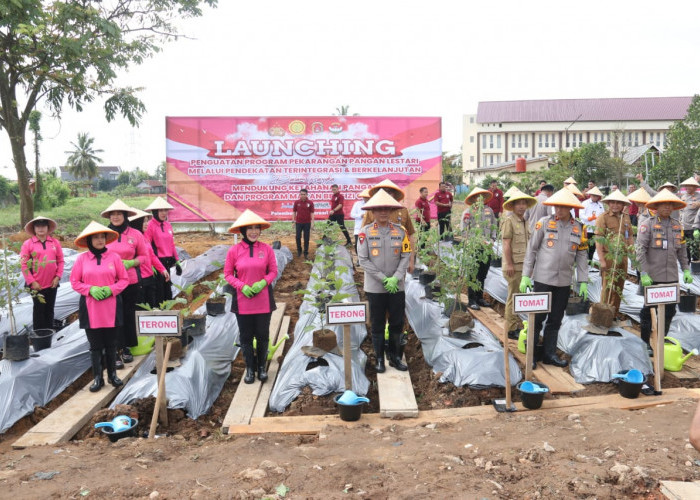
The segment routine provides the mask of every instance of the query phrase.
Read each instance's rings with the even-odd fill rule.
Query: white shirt
[[[354,235],[358,235],[361,231],[363,219],[365,212],[362,208],[365,204],[365,199],[361,199],[353,204],[350,215],[354,220],[354,229],[353,231]]]
[[[605,208],[603,204],[599,201],[597,202],[593,202],[591,197],[582,203],[584,207],[583,211],[580,212],[580,219],[583,224],[587,226],[588,232],[594,232],[595,226],[595,219],[590,220],[588,219],[594,216],[598,217],[605,212]]]

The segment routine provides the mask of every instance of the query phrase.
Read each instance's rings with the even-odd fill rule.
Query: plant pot
[[[590,319],[593,324],[606,329],[611,328],[615,319],[615,309],[611,305],[602,303],[594,303],[590,310]]]
[[[691,261],[690,265],[691,273],[694,274],[700,274],[700,261]]]
[[[439,284],[431,284],[433,283],[425,285],[425,298],[431,300],[437,300],[437,295],[441,293],[441,288]]]
[[[516,387],[520,393],[523,406],[529,409],[538,409],[542,406],[544,395],[548,392],[528,392],[521,390],[521,386],[525,381],[519,383]],[[533,381],[532,384],[539,387],[549,389],[547,385],[542,383]]]
[[[6,335],[4,341],[3,358],[13,361],[21,361],[29,358],[30,339],[28,333],[24,332],[16,335]]]
[[[206,303],[206,307],[207,315],[212,316],[216,316],[221,315],[225,313],[225,307],[226,303],[225,298],[219,298],[215,299],[209,300]]]
[[[500,268],[502,265],[502,258],[500,257],[495,257],[491,259],[490,265],[491,267]]]
[[[414,268],[414,269],[411,274],[413,278],[418,279],[423,271],[422,269],[418,268]]]
[[[693,294],[686,295],[680,295],[679,310],[682,312],[694,313],[696,310],[697,296]]]
[[[434,281],[436,277],[436,273],[431,271],[423,271],[419,276],[419,283],[423,285],[426,285]]]
[[[338,398],[342,397],[342,393],[334,397],[334,401],[337,405],[339,409],[339,415],[342,421],[355,421],[359,420],[362,414],[362,408],[365,403],[347,404],[340,403]]]
[[[188,335],[194,337],[200,336],[204,334],[206,330],[206,315],[193,315],[183,319],[183,336]],[[184,341],[182,345],[187,345]]]
[[[277,250],[281,249],[282,246],[281,241],[277,240],[276,240],[272,242],[271,246],[273,250]]]
[[[55,332],[53,329],[37,329],[32,331],[29,338],[32,346],[35,352],[46,349],[51,347],[52,339]]]
[[[634,383],[628,382],[624,380],[618,380],[618,390],[620,395],[626,398],[633,399],[637,398],[639,394],[644,383]]]
[[[120,439],[127,437],[132,437],[136,435],[136,431],[138,423],[138,419],[131,418],[131,424],[130,428],[117,432],[113,432],[110,428],[106,427],[101,428],[102,433],[106,435],[109,438],[110,442],[116,442]]]
[[[590,301],[584,300],[580,297],[569,297],[566,309],[566,315],[570,316],[574,315],[587,313],[590,307]]]

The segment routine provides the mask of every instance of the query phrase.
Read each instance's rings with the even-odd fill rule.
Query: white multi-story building
[[[561,150],[571,150],[587,143],[605,143],[613,155],[622,157],[629,148],[644,145],[653,145],[661,151],[665,148],[668,129],[675,122],[685,117],[693,97],[668,97],[664,98],[629,98],[503,101],[480,102],[476,115],[464,115],[462,155],[464,172],[511,162],[519,158],[534,158],[551,155]]]

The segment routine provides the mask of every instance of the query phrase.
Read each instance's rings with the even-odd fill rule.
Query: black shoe
[[[89,391],[92,392],[98,392],[104,385],[104,381],[102,377],[95,377],[93,384],[90,386]]]
[[[407,365],[402,362],[401,359],[396,356],[392,356],[389,361],[389,365],[400,371],[407,371],[408,369]]]
[[[470,302],[468,306],[470,309],[475,310],[479,310],[481,309],[479,305],[475,302]]]
[[[268,376],[266,370],[264,366],[262,366],[258,368],[258,380],[263,383],[267,381],[268,380]]]
[[[246,368],[246,373],[244,379],[244,383],[248,384],[252,384],[255,380],[255,373],[253,369],[251,368]]]
[[[477,304],[483,307],[491,307],[491,305],[489,302],[482,298],[481,298],[477,300]]]
[[[301,251],[297,251],[297,257],[301,257],[302,253]]]
[[[649,357],[654,357],[654,352],[651,346],[647,344],[646,349],[647,347],[647,352]]]
[[[118,357],[117,355],[115,362],[115,369],[124,369],[124,363],[119,355]]]
[[[532,364],[532,368],[533,370],[537,369],[537,361],[533,360]]]
[[[116,372],[115,373],[109,374],[108,375],[108,380],[113,387],[119,387],[123,385],[123,381],[117,377]]]
[[[518,329],[514,329],[514,330],[509,331],[507,335],[509,339],[516,340],[518,340],[520,331]]]
[[[542,362],[545,364],[553,365],[559,367],[564,367],[568,366],[568,362],[560,358],[555,354],[551,355],[544,355]]]
[[[134,358],[129,349],[125,347],[122,351],[121,358],[124,364],[125,363],[129,363],[133,362]]]
[[[377,361],[375,365],[375,369],[377,373],[383,373],[386,371],[384,359],[384,356],[381,356],[381,357],[377,359]]]

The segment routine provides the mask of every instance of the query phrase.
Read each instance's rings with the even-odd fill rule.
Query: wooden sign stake
[[[167,363],[171,351],[172,343],[168,342],[163,355],[163,337],[156,337],[156,350],[158,381],[158,388],[156,401],[150,426],[148,440],[155,439],[155,433],[160,413],[164,416],[162,420],[163,425],[168,425],[167,414],[167,402],[165,398],[165,376],[167,369]],[[159,356],[162,359],[158,360]],[[162,412],[160,411],[162,405]]]
[[[351,324],[343,324],[343,348],[344,364],[345,386],[345,390],[353,390],[352,377],[351,338]]]

